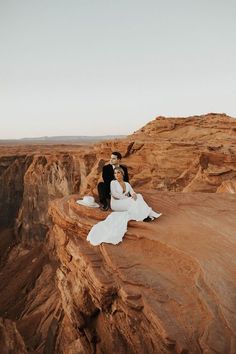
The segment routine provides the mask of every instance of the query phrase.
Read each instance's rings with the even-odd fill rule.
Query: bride
[[[136,221],[140,221],[146,218],[154,219],[161,215],[152,210],[146,203],[143,198],[141,194],[136,194],[131,186],[128,182],[124,182],[123,178],[124,174],[122,167],[117,167],[114,171],[115,180],[111,181],[111,209],[114,211],[129,211],[130,216]]]
[[[86,239],[93,245],[98,245],[103,242],[115,244],[121,242],[124,235],[127,230],[127,225],[129,220],[144,221],[149,221],[162,215],[153,211],[144,200],[141,194],[136,194],[131,186],[128,182],[123,182],[124,172],[121,167],[115,167],[114,172],[115,180],[111,181],[111,209],[114,211],[104,220],[93,226]]]

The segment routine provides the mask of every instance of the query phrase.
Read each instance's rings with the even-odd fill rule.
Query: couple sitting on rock
[[[129,220],[144,221],[150,221],[162,215],[153,211],[144,200],[141,194],[136,194],[128,181],[129,181],[128,172],[125,166],[120,164],[121,160],[121,155],[118,151],[111,154],[110,164],[104,166],[102,174],[104,180],[98,184],[98,192],[101,205],[101,210],[106,211],[109,209],[109,202],[111,208],[114,212],[109,215],[105,220],[93,226],[93,227],[89,233],[87,239],[92,245],[97,245],[103,242],[116,244],[121,241],[127,229],[127,224]]]
[[[99,200],[101,205],[100,209],[106,212],[109,208],[109,203],[112,210],[117,211],[127,211],[134,201],[136,201],[138,196],[134,191],[129,183],[129,179],[127,167],[121,164],[122,157],[120,152],[112,152],[109,164],[103,166],[102,174],[103,182],[98,183],[98,190]],[[150,214],[145,219],[145,221],[150,221],[155,217],[154,212],[150,212]]]
[[[100,209],[106,211],[109,209],[110,200],[111,196],[111,183],[115,178],[116,180],[116,173],[115,169],[117,168],[122,169],[123,173],[122,179],[123,183],[125,182],[129,182],[129,180],[128,171],[126,166],[120,164],[122,156],[119,152],[112,152],[109,164],[103,166],[102,174],[103,182],[98,183],[98,190],[99,200],[101,205]]]

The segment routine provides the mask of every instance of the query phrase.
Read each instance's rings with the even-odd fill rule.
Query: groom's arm
[[[110,178],[109,167],[110,166],[107,165],[103,166],[102,174],[103,180],[105,183],[105,184],[110,185],[110,180],[111,180]]]

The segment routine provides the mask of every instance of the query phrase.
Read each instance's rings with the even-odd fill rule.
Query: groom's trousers
[[[109,206],[110,194],[110,187],[106,184],[104,182],[100,182],[97,187],[98,191],[99,199],[100,203],[105,207]]]

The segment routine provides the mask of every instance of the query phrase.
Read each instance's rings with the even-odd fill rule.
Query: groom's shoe
[[[147,216],[144,220],[143,218],[143,222],[149,222],[155,219],[153,218],[148,216],[148,218]]]

